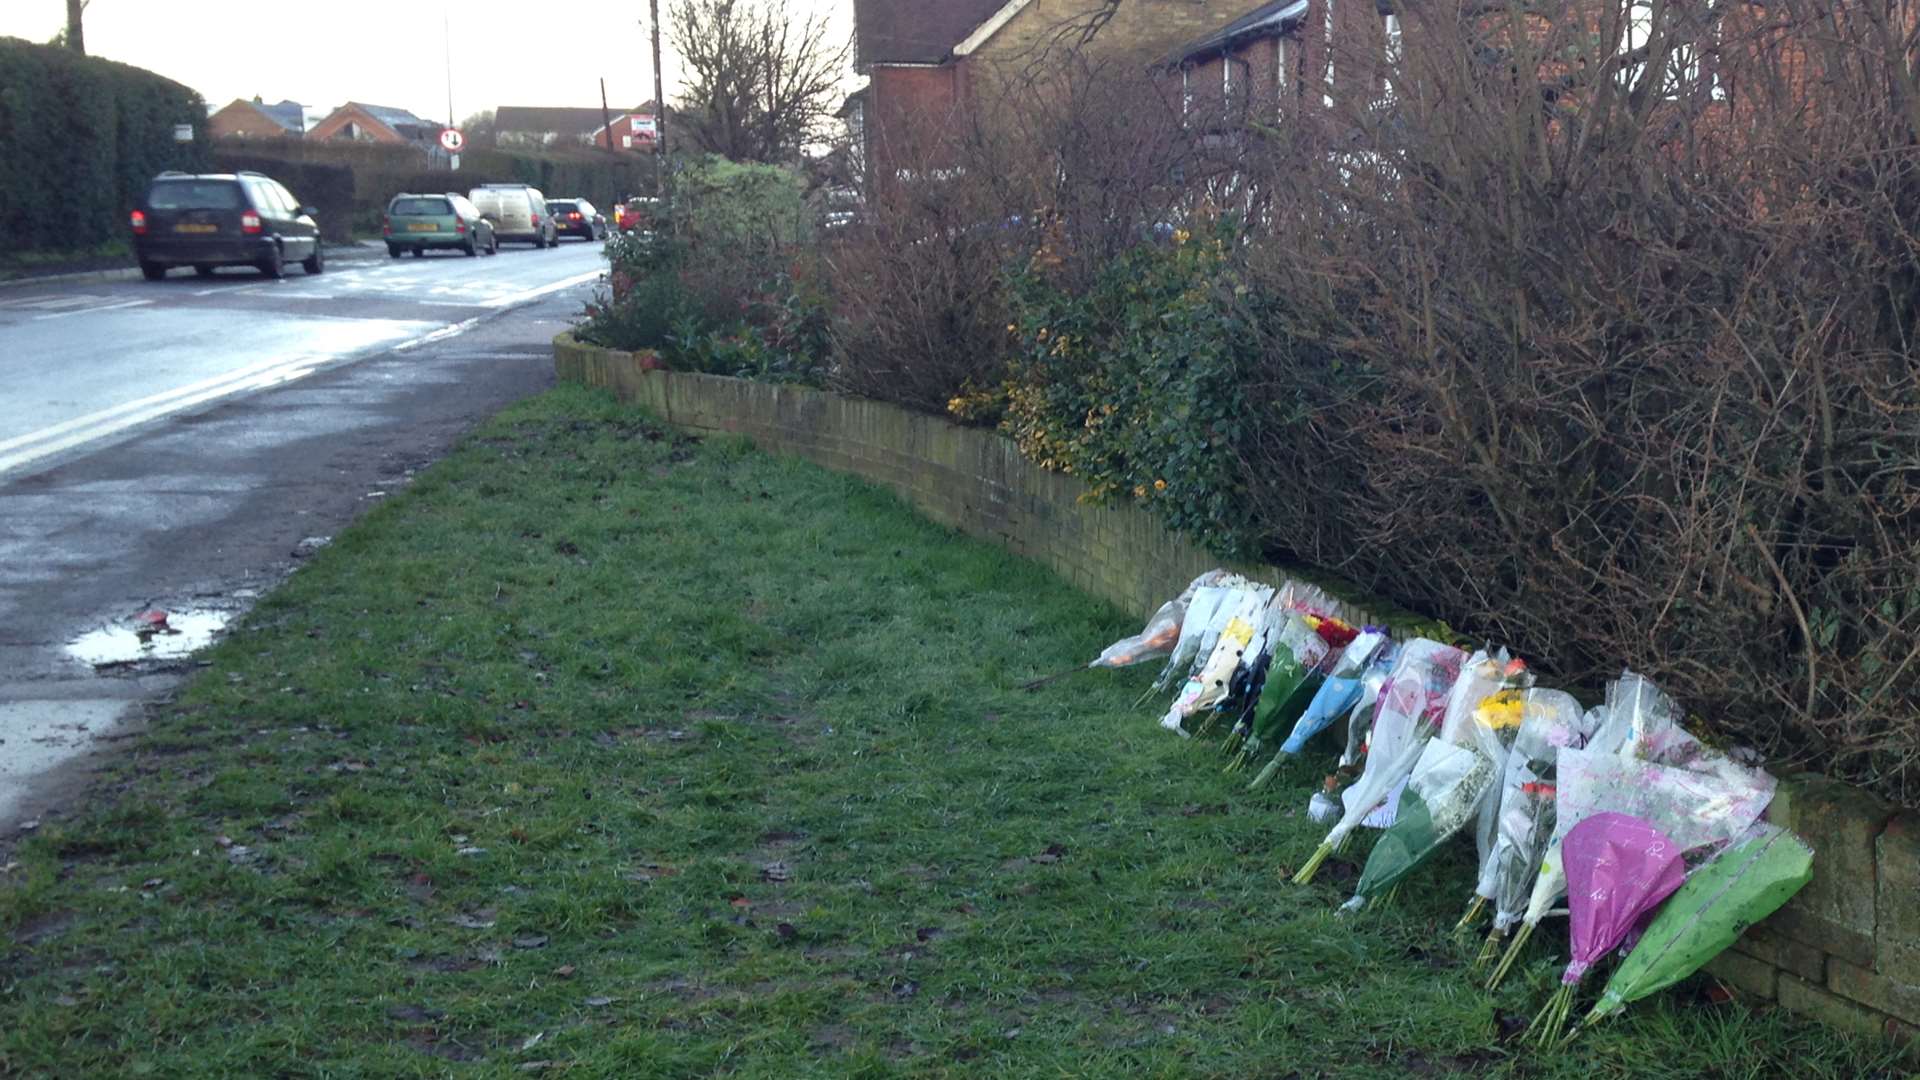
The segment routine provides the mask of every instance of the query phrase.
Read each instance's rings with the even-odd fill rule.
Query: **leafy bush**
[[[1050,272],[1059,259],[1043,246],[1030,267],[1011,278],[1017,344],[1008,379],[996,393],[958,395],[948,410],[966,419],[994,410],[1027,457],[1085,480],[1094,499],[1117,497],[1143,501],[1169,524],[1228,555],[1251,553],[1257,538],[1239,466],[1250,429],[1246,387],[1256,356],[1238,258],[1238,229],[1220,221],[1195,238],[1182,230],[1166,245],[1138,245],[1106,265],[1081,292],[1061,287]]]
[[[197,92],[148,71],[12,38],[0,38],[0,237],[9,253],[84,250],[127,237],[127,214],[154,175],[168,169],[198,170],[207,159],[206,110]],[[176,124],[193,124],[193,142],[175,142]]]
[[[651,231],[616,234],[606,246],[611,268],[607,287],[597,294],[577,332],[587,342],[624,350],[651,350],[672,369],[782,381],[820,382],[828,349],[825,307],[817,285],[817,262],[807,256],[812,219],[797,177],[783,169],[708,159],[688,170],[670,211],[656,214]]]

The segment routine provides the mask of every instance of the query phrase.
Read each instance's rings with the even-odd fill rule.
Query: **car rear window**
[[[242,195],[237,183],[230,181],[179,180],[158,182],[153,185],[148,198],[149,207],[156,210],[239,209],[242,205]]]
[[[448,199],[441,197],[416,197],[395,200],[389,212],[396,215],[449,215],[454,213]]]
[[[574,203],[565,201],[554,201],[547,204],[548,209],[550,213],[559,214],[568,213],[574,211],[576,207]]]

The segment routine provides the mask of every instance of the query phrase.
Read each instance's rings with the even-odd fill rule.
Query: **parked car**
[[[160,281],[172,267],[192,266],[199,275],[209,276],[220,266],[251,265],[270,278],[280,278],[287,262],[299,262],[308,274],[321,274],[325,265],[315,208],[302,205],[284,186],[262,173],[244,171],[234,174],[193,174],[169,171],[156,176],[129,216],[136,258],[146,280]]]
[[[555,223],[558,235],[579,236],[590,241],[605,239],[608,233],[607,219],[588,200],[576,198],[564,200],[554,200],[547,203],[549,213]]]
[[[645,197],[632,197],[616,206],[614,226],[619,231],[639,231],[651,229],[661,200]]]
[[[483,252],[490,255],[498,252],[498,239],[493,223],[486,219],[472,201],[455,192],[434,195],[403,193],[390,200],[383,222],[383,230],[389,255],[396,258],[409,249],[417,258],[432,248],[459,249],[471,257]]]
[[[545,198],[539,190],[523,184],[486,184],[471,190],[468,197],[493,226],[499,240],[509,242],[531,242],[536,248],[557,246],[558,241],[551,214],[547,211]]]

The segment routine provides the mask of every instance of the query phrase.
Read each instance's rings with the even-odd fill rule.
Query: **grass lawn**
[[[76,1077],[747,1076],[1165,1076],[1868,1077],[1906,1074],[1884,1051],[1787,1017],[1672,992],[1551,1056],[1510,1041],[1557,974],[1550,948],[1493,996],[1465,975],[1474,948],[1447,940],[1471,886],[1464,855],[1358,919],[1333,915],[1353,855],[1298,889],[1280,877],[1320,839],[1302,811],[1314,777],[1305,764],[1256,796],[1222,773],[1217,748],[1173,739],[1133,704],[1152,672],[1086,673],[1027,694],[1017,684],[1088,658],[1138,622],[1010,556],[931,525],[865,484],[723,440],[680,440],[594,393],[569,388],[517,406],[315,558],[208,656],[208,667],[130,748],[86,809],[1,853],[0,978],[0,1075]]]

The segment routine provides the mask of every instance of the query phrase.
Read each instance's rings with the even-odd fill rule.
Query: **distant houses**
[[[241,137],[250,138],[299,138],[304,136],[306,128],[306,109],[300,103],[288,100],[269,105],[256,96],[253,100],[238,99],[212,113],[208,121],[208,131],[213,138]]]
[[[657,136],[657,108],[652,102],[631,110],[605,110],[595,107],[541,107],[501,106],[496,110],[494,123],[496,144],[503,148],[543,148],[573,146],[598,146],[621,150],[651,151]]]
[[[431,154],[439,154],[438,139],[445,125],[403,109],[350,101],[322,115],[291,99],[268,105],[258,96],[252,100],[238,99],[209,115],[209,130],[213,138],[295,139],[417,146]],[[596,146],[620,151],[651,152],[657,144],[660,109],[652,101],[632,110],[604,110],[600,108],[501,106],[494,112],[492,144],[508,150]]]

